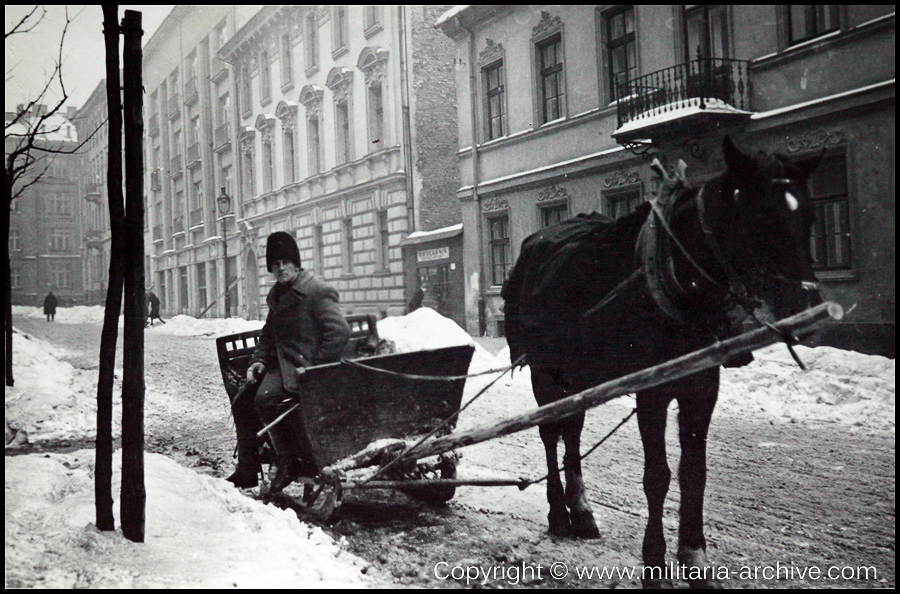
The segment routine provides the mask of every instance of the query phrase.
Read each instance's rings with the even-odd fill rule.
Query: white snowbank
[[[761,411],[773,417],[794,421],[830,422],[891,431],[895,430],[895,360],[827,347],[795,347],[797,354],[807,367],[806,371],[801,370],[792,358],[784,345],[773,345],[754,353],[755,361],[744,368],[723,369],[719,401],[726,410]]]
[[[444,317],[432,309],[422,307],[405,316],[389,317],[380,320],[377,325],[379,337],[394,342],[396,351],[401,353],[466,345],[475,345],[475,350],[468,373],[476,373],[502,367],[489,351],[477,344],[471,336],[453,321]]]
[[[104,307],[99,305],[87,306],[58,307],[54,319],[55,323],[73,324],[96,323],[102,323],[104,319]],[[46,318],[41,307],[17,306],[13,306],[13,315],[24,317],[42,319]],[[123,323],[121,314],[119,324]]]
[[[372,585],[373,580],[362,573],[367,564],[346,551],[318,528],[299,522],[295,514],[246,497],[223,480],[201,475],[157,454],[145,454],[146,514],[146,535],[144,544],[131,543],[118,532],[99,532],[95,525],[92,449],[64,455],[54,454],[7,457],[5,463],[5,587],[79,588],[88,587],[117,588],[297,588],[301,587],[356,588]],[[119,528],[120,454],[115,453],[113,487],[116,524]]]
[[[144,332],[157,334],[177,336],[223,336],[236,333],[262,329],[264,321],[252,320],[246,320],[242,318],[230,318],[226,319],[216,318],[206,319],[183,315],[176,315],[162,324],[156,321],[153,326],[148,327]]]
[[[14,429],[24,429],[32,443],[42,441],[91,437],[95,436],[96,412],[96,374],[75,369],[72,365],[62,360],[67,354],[65,350],[15,329],[13,336],[13,347],[16,378],[15,386],[5,388],[5,418],[8,425]],[[118,418],[113,421],[118,425]]]

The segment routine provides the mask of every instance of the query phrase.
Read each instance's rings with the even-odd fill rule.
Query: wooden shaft
[[[518,415],[497,423],[445,436],[426,442],[415,450],[415,458],[420,459],[444,453],[499,437],[522,431],[535,426],[554,421],[600,405],[620,396],[644,390],[682,378],[721,364],[734,355],[771,345],[779,340],[778,336],[769,328],[760,328],[650,368],[629,374],[558,401]],[[843,316],[843,311],[839,304],[827,302],[775,323],[775,328],[786,331],[796,336],[802,336],[811,332],[817,323],[828,317],[839,321]],[[337,464],[322,473],[350,469],[342,464]]]

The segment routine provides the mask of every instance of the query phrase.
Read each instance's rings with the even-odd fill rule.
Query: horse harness
[[[726,287],[710,275],[691,255],[675,235],[669,223],[678,199],[690,191],[679,182],[666,182],[661,187],[656,199],[650,200],[651,210],[639,234],[636,252],[637,263],[653,301],[669,318],[681,322],[687,322],[686,314],[676,301],[679,297],[687,297],[688,293],[677,278],[674,267],[673,246],[677,247],[684,257],[703,278],[726,293],[721,303],[729,310],[748,305],[747,292],[737,273],[725,257],[720,245],[707,221],[705,203],[706,183],[696,191],[695,200],[698,217],[707,245],[716,262],[725,273],[728,283]]]

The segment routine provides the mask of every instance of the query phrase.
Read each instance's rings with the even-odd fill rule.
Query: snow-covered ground
[[[293,513],[266,506],[237,492],[226,481],[199,474],[155,453],[146,455],[147,515],[147,543],[133,545],[118,533],[101,533],[93,527],[93,450],[66,453],[6,456],[6,587],[242,587],[333,587],[374,585],[365,564],[320,530],[296,520]],[[894,432],[894,360],[827,348],[797,349],[810,370],[801,372],[783,346],[776,345],[756,352],[756,361],[743,369],[723,370],[720,410],[765,415],[774,421],[816,424],[827,423]],[[65,362],[66,351],[17,331],[14,337],[17,382],[5,395],[7,442],[22,428],[31,442],[87,439],[94,436],[96,372],[79,370]],[[425,307],[405,317],[383,319],[378,326],[380,337],[393,341],[400,352],[462,344],[476,344],[459,326]],[[177,316],[146,331],[164,335],[213,337],[261,327],[262,322],[237,319],[215,320]],[[509,365],[508,348],[495,357],[477,345],[471,373]],[[57,318],[92,324],[103,320],[101,308],[65,308]],[[497,392],[531,390],[527,368],[497,384]],[[164,400],[148,386],[148,406],[166,406]],[[467,399],[492,376],[468,382]]]

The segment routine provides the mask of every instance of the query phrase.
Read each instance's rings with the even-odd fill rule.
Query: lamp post
[[[221,193],[216,200],[222,221],[223,239],[224,250],[223,248],[225,291],[224,301],[225,307],[225,317],[230,318],[230,291],[228,273],[227,229],[226,228],[227,215],[231,213],[232,199],[226,192],[226,188],[221,186]]]

